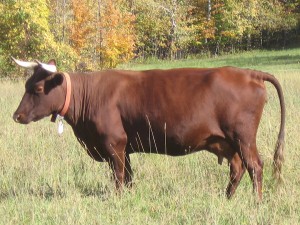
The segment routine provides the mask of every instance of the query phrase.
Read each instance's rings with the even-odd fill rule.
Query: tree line
[[[84,71],[116,67],[119,63],[123,63],[135,58],[142,60],[151,57],[163,59],[176,59],[185,58],[192,54],[218,55],[224,52],[234,52],[242,50],[269,48],[283,48],[299,40],[299,33],[300,9],[299,0],[25,0],[0,0],[0,70],[3,77],[9,75],[13,69],[9,60],[10,55],[23,59],[29,60],[34,59],[47,60],[51,57],[56,58],[60,68]]]

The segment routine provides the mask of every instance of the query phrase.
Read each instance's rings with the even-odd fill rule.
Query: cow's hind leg
[[[262,199],[262,182],[263,168],[263,164],[259,156],[255,142],[256,141],[249,142],[241,141],[243,140],[238,140],[238,145],[240,149],[239,154],[249,174],[253,184],[254,193],[255,192],[257,193],[260,200]]]
[[[231,143],[230,141],[223,139],[225,138],[215,137],[211,137],[208,141],[208,150],[216,155],[217,155],[219,164],[223,164],[222,163],[224,157],[228,159],[230,166],[230,180],[226,190],[226,194],[229,199],[233,194],[234,194],[236,189],[239,184],[242,177],[245,171],[245,168],[241,159],[239,155],[234,147]]]
[[[232,196],[235,192],[242,178],[245,171],[245,168],[241,159],[237,152],[235,153],[229,163],[230,165],[230,180],[226,190],[226,194],[228,198],[231,198]]]

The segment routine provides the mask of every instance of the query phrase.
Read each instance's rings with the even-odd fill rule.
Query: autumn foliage
[[[260,48],[282,48],[296,42],[299,38],[300,7],[298,0],[165,0],[29,0],[25,1],[8,0],[0,2],[0,61],[3,75],[12,68],[9,59],[10,55],[26,59],[33,59],[37,58],[44,60],[55,57],[62,68],[85,71],[116,67],[118,64],[130,61],[133,57],[143,60],[149,57],[168,59],[184,58],[191,54],[219,55],[223,52],[232,52]]]
[[[71,45],[75,51],[79,54],[88,42],[88,39],[93,32],[93,30],[92,23],[90,23],[93,18],[89,6],[85,0],[71,0],[71,7],[73,11],[73,19],[70,23],[69,30],[70,35],[69,40],[70,38]]]
[[[101,20],[100,20],[99,24],[101,35],[101,39],[99,44],[96,48],[101,57],[101,68],[113,68],[118,64],[122,62],[126,62],[131,59],[134,55],[134,51],[135,35],[133,23],[134,21],[134,16],[130,12],[122,11],[117,7],[119,1],[110,1],[108,0],[102,12]]]

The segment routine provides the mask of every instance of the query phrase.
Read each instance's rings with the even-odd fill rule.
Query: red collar
[[[58,113],[61,117],[64,117],[66,113],[68,110],[70,104],[71,94],[71,82],[70,77],[68,73],[63,73],[64,76],[66,81],[66,95],[64,105],[61,111]],[[55,122],[57,115],[57,114],[53,114],[51,120],[53,122]]]
[[[68,109],[70,104],[71,92],[71,82],[70,77],[68,73],[63,73],[64,77],[65,75],[66,83],[66,95],[65,102],[63,108],[59,114],[63,118],[66,113]]]

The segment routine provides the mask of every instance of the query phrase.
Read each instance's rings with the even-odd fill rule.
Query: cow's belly
[[[137,152],[148,153],[164,154],[174,156],[179,156],[184,155],[198,151],[204,149],[206,143],[205,139],[200,142],[191,143],[184,143],[186,142],[177,137],[171,137],[162,132],[149,130],[146,132],[135,132],[135,134],[128,135],[128,141],[127,150],[131,153]]]
[[[145,153],[168,154],[166,155],[182,155],[186,154],[184,148],[181,144],[171,141],[168,138],[164,141],[162,137],[155,137],[151,136],[147,138],[143,137],[140,136],[142,135],[137,135],[134,137],[129,138],[128,142],[128,146],[130,153],[138,152]]]
[[[208,149],[210,143],[211,137],[217,137],[224,138],[224,135],[217,125],[210,120],[210,124],[202,120],[198,123],[192,123],[188,126],[181,121],[177,120],[175,126],[174,124],[170,125],[153,121],[149,124],[145,121],[141,121],[134,123],[129,123],[123,122],[125,130],[128,140],[127,151],[164,154],[175,156],[179,156],[184,155],[202,150]]]

